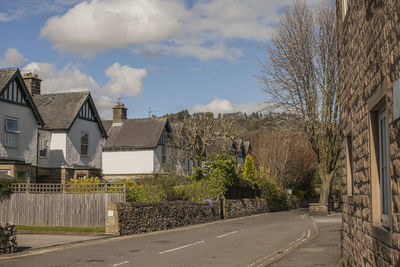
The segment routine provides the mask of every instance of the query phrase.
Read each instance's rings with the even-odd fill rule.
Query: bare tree
[[[207,157],[207,149],[211,147],[217,148],[214,152],[226,152],[229,148],[225,146],[229,144],[228,140],[234,142],[238,135],[237,125],[235,121],[233,120],[221,118],[216,119],[209,116],[202,116],[198,115],[191,118],[185,119],[182,123],[174,125],[172,137],[170,140],[169,146],[175,148],[171,150],[171,158],[176,161],[180,161],[186,158],[192,158],[196,167],[199,166],[200,162]]]
[[[318,8],[312,8],[303,1],[296,0],[291,7],[283,12],[279,25],[275,30],[270,44],[266,48],[268,55],[265,61],[260,60],[263,72],[260,77],[263,81],[265,93],[270,96],[275,108],[289,112],[296,113],[299,117],[305,132],[316,154],[318,165],[318,171],[322,181],[320,200],[320,204],[327,204],[331,185],[337,166],[340,148],[339,147],[340,139],[338,126],[339,112],[338,93],[337,54],[335,2],[331,0],[325,0]]]

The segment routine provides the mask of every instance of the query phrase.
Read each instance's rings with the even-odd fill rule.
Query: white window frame
[[[387,113],[386,109],[379,113],[378,118],[378,135],[379,157],[379,179],[380,187],[381,221],[382,225],[386,227],[390,227],[390,178],[388,170],[388,140]]]
[[[15,148],[19,147],[18,146],[19,136],[20,131],[19,130],[19,121],[17,118],[5,117],[4,123],[5,131],[5,141],[4,143],[6,147]],[[8,126],[8,121],[15,121],[17,126],[16,129],[10,129]],[[12,142],[11,140],[13,139],[14,141]]]

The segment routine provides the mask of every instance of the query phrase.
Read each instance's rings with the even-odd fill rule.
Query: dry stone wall
[[[225,219],[234,218],[264,213],[268,212],[270,209],[266,200],[262,199],[244,199],[240,200],[224,200],[211,202],[194,202],[180,201],[152,203],[109,203],[106,220],[106,233],[114,235],[128,235],[169,229],[188,225],[204,223]],[[303,207],[308,203],[298,200],[289,200],[284,207],[291,209]]]
[[[179,201],[175,201],[173,202],[151,203],[117,203],[116,206],[118,216],[119,230],[120,235],[129,235],[147,232],[163,230],[194,224],[205,223],[215,221],[221,218],[219,211],[219,203],[213,201],[213,207],[208,203],[199,203]]]
[[[17,252],[18,248],[17,246],[16,231],[15,226],[10,224],[6,224],[4,227],[0,224],[0,254],[12,253]]]
[[[266,200],[264,199],[244,199],[240,200],[226,200],[225,209],[226,209],[226,213],[225,218],[233,218],[247,216],[256,214],[265,213],[269,211],[269,208]]]
[[[400,173],[400,120],[393,121],[393,85],[400,77],[400,0],[381,0],[347,1],[348,5],[346,16],[343,10],[344,0],[337,0],[339,68],[339,95],[341,103],[341,113],[340,117],[343,136],[341,159],[342,167],[343,222],[342,241],[342,265],[347,266],[399,266],[400,258],[400,185],[399,181]],[[386,230],[373,222],[373,212],[372,203],[377,199],[372,199],[373,189],[371,182],[371,169],[371,142],[369,132],[371,104],[377,97],[382,98],[386,103],[389,137],[389,168],[391,195],[391,204],[390,229]],[[351,137],[353,177],[353,193],[348,195],[348,190],[351,185],[347,183],[346,137],[349,133]]]

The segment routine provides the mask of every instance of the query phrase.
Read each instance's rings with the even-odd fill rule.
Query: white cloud
[[[26,62],[27,59],[15,48],[9,47],[7,51],[5,52],[4,59],[0,59],[0,65],[5,66],[19,66]],[[1,13],[0,15],[0,21],[1,19]]]
[[[98,52],[118,48],[131,48],[133,52],[146,53],[153,56],[166,55],[191,56],[204,60],[215,58],[221,58],[232,60],[242,56],[241,48],[228,45],[231,40],[245,40],[266,41],[270,36],[273,26],[278,21],[280,9],[290,4],[293,0],[231,0],[209,1],[195,1],[190,8],[184,0],[171,0],[167,1],[157,0],[93,0],[88,2],[82,2],[70,9],[63,15],[50,18],[41,30],[41,37],[49,39],[56,49],[91,56]],[[321,0],[308,0],[308,2],[317,2]]]
[[[212,112],[216,117],[219,113],[223,114],[228,113],[239,112],[243,112],[249,114],[253,112],[258,112],[262,111],[264,103],[259,103],[237,104],[232,104],[229,100],[221,98],[215,97],[211,102],[205,105],[197,105],[193,108],[193,112]]]
[[[36,74],[42,79],[41,88],[41,93],[55,93],[87,90],[91,91],[94,101],[102,119],[108,119],[112,117],[112,108],[115,104],[117,96],[123,95],[130,96],[138,96],[142,91],[142,80],[147,74],[146,69],[136,69],[126,65],[122,65],[115,63],[105,70],[105,74],[111,79],[103,86],[99,86],[93,77],[79,70],[76,66],[69,64],[59,71],[54,64],[39,62],[31,62],[22,69],[22,72],[32,72]]]
[[[102,120],[107,119],[111,119],[112,117],[112,107],[114,107],[117,101],[115,99],[114,101],[112,97],[106,95],[92,94],[94,102]]]
[[[130,45],[161,41],[179,33],[180,26],[175,14],[181,7],[177,4],[159,0],[138,0],[134,1],[128,0],[98,1],[95,0],[90,2],[83,2],[75,6],[62,16],[58,16],[50,18],[42,29],[40,36],[45,37],[51,40],[57,49],[89,54],[99,51],[103,51],[114,48],[128,47]]]
[[[41,88],[42,93],[53,93],[73,91],[92,90],[98,90],[100,87],[93,78],[89,75],[80,71],[76,66],[70,65],[65,66],[62,70],[58,71],[54,64],[37,62],[31,62],[25,66],[22,70],[24,72],[32,72],[38,74],[41,79],[42,79]]]
[[[144,69],[136,69],[131,67],[127,65],[122,65],[122,67],[119,63],[115,63],[105,70],[105,74],[111,79],[104,87],[111,95],[119,95],[123,94],[129,96],[139,96],[142,92],[142,88],[143,84],[142,79],[147,76],[147,71]]]

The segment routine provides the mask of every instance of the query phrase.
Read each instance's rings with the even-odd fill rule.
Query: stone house
[[[107,137],[107,135],[93,101],[90,92],[86,91],[49,94],[40,94],[40,90],[32,97],[46,125],[39,130],[39,145],[38,162],[39,168],[37,181],[49,183],[63,183],[72,178],[77,179],[88,178],[92,176],[99,176],[101,172],[102,141]]]
[[[127,108],[122,104],[118,102],[113,109],[113,120],[103,121],[104,126],[107,132],[108,138],[104,141],[102,157],[103,178],[109,181],[121,179],[132,179],[141,178],[161,172],[164,164],[170,163],[170,159],[167,145],[168,139],[171,133],[171,127],[167,118],[128,119],[127,118]]]
[[[224,141],[223,138],[220,138],[214,142],[206,147],[206,157],[214,153],[219,153],[223,152],[230,155],[234,155],[236,162],[236,167],[243,167],[245,162],[246,156],[251,153],[252,149],[251,146],[250,141],[245,141],[239,138],[228,138]]]
[[[37,144],[38,128],[43,126],[44,123],[31,96],[20,72],[17,68],[10,68],[6,69],[0,69],[0,161],[0,173],[19,178],[28,181],[36,181],[37,163]]]
[[[346,0],[336,0],[337,14],[339,67],[339,95],[341,103],[340,111],[341,129],[343,136],[341,159],[342,167],[343,228],[341,241],[342,253],[342,262],[344,266],[400,266],[400,121],[400,20],[400,0],[368,0],[364,1]]]

